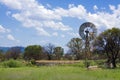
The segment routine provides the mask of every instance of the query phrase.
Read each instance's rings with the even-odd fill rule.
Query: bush
[[[36,60],[32,59],[30,61],[32,65],[35,65],[35,61]]]
[[[10,59],[10,60],[2,62],[2,67],[9,67],[9,68],[22,67],[24,64],[21,62],[16,60]]]
[[[32,67],[35,66],[35,61],[36,60],[32,59],[29,61],[24,61],[24,65],[28,67]]]

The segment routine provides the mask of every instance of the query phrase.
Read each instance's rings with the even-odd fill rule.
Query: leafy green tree
[[[98,48],[96,49],[100,49],[105,51],[104,52],[107,56],[107,60],[108,58],[107,62],[109,65],[112,64],[112,67],[115,68],[116,68],[116,61],[118,57],[118,55],[120,52],[120,29],[118,28],[111,28],[113,29],[109,29],[101,33],[98,37],[94,45]]]
[[[39,45],[29,45],[31,46],[27,46],[25,49],[24,54],[24,58],[27,60],[35,59],[36,60],[40,59],[40,55],[42,54],[42,47]]]
[[[67,45],[69,48],[70,53],[75,54],[77,59],[81,59],[81,55],[83,48],[82,50],[83,46],[83,42],[82,39],[78,38],[72,38],[68,43]]]
[[[64,49],[61,47],[55,47],[54,49],[54,53],[56,57],[57,60],[60,60],[64,53]]]

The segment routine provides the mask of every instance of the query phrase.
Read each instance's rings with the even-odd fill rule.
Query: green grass
[[[104,69],[92,70],[88,70],[84,68],[77,66],[47,66],[49,67],[45,66],[41,66],[43,67],[28,67],[12,68],[0,68],[0,80],[120,80],[120,69]]]

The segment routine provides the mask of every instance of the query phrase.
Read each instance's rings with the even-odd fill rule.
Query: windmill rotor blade
[[[86,22],[82,24],[79,29],[79,34],[83,40],[86,40],[86,33],[88,30],[88,34],[89,38],[92,38],[90,39],[91,41],[97,32],[97,29],[96,29],[94,24],[90,22]]]

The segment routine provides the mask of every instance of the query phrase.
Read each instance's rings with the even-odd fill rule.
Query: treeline
[[[17,59],[21,59],[28,60],[28,61],[33,59],[36,60],[80,60],[85,58],[85,54],[83,46],[84,46],[84,41],[83,43],[82,39],[78,38],[72,38],[67,44],[67,45],[69,49],[66,54],[65,52],[64,54],[64,49],[62,47],[53,45],[54,44],[50,43],[44,46],[38,45],[30,45],[26,47],[25,48],[23,52],[23,48],[21,51],[21,47],[13,47],[9,48],[5,53],[3,50],[0,50],[0,61],[2,61],[12,59],[16,60]],[[90,59],[103,59],[104,57],[104,55],[102,54],[95,54],[92,52],[90,52],[94,54],[90,57],[93,57]]]
[[[85,51],[85,41],[79,38],[72,38],[67,44],[67,46],[69,49],[67,53],[64,53],[64,49],[60,46],[54,46],[54,45],[50,43],[45,46],[35,45],[31,45],[26,47],[24,51],[25,52],[21,52],[21,51],[18,47],[14,47],[10,48],[7,52],[3,54],[2,50],[0,50],[0,61],[8,59],[19,59],[32,60],[30,59],[39,60],[76,60],[85,59],[86,56]],[[120,29],[118,28],[114,28],[106,30],[98,35],[94,40],[90,42],[90,48],[88,60],[89,59],[95,60],[100,59],[104,59],[108,60],[106,62],[109,66],[111,63],[113,67],[116,67],[116,64],[120,58]]]
[[[0,50],[0,61],[12,59],[17,60],[15,59],[19,59],[32,60],[30,59],[39,60],[58,60],[62,59],[62,57],[64,53],[64,49],[63,48],[58,46],[56,47],[52,44],[50,42],[49,44],[43,47],[39,45],[30,45],[25,48],[23,52],[21,49],[21,47],[12,47],[5,52],[2,50]]]

